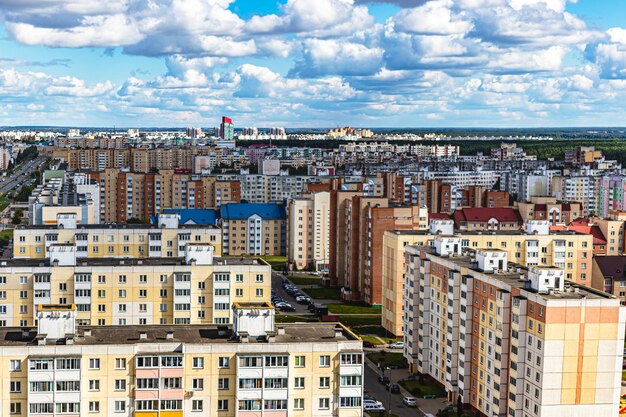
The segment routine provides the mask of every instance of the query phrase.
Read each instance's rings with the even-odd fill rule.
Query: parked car
[[[409,407],[415,407],[417,406],[417,402],[415,398],[410,396],[404,396],[402,400],[405,405]]]
[[[309,312],[314,313],[316,309],[316,307],[314,303],[311,303],[307,308],[307,309]]]
[[[364,411],[371,412],[376,412],[376,411],[380,412],[384,412],[385,410],[385,408],[381,405],[383,404],[368,403],[364,403],[363,408]]]
[[[389,377],[385,376],[379,376],[378,378],[378,382],[384,385],[388,384],[390,381]]]
[[[392,393],[398,393],[400,392],[400,388],[398,384],[392,383],[394,384],[389,383],[387,384],[386,385],[386,390],[390,391]]]
[[[365,340],[363,342],[363,347],[366,348],[374,348],[375,346],[372,342]]]
[[[404,347],[404,342],[395,342],[388,345],[389,350],[390,349],[403,349]]]
[[[294,307],[288,304],[287,304],[280,307],[279,310],[285,312],[295,312],[296,310]]]

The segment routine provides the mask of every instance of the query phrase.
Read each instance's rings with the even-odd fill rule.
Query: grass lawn
[[[396,339],[388,336],[385,330],[382,326],[378,325],[357,325],[351,329],[361,337],[369,335],[374,335],[379,337],[387,343],[392,343],[397,341],[401,341],[400,339]]]
[[[14,230],[12,229],[7,229],[0,231],[0,239],[12,240],[13,238],[13,234]]]
[[[357,304],[328,304],[329,312],[336,314],[374,314],[381,315],[381,309],[373,307],[365,306]]]
[[[375,345],[380,345],[381,343],[381,341],[377,337],[369,335],[363,335],[359,336],[365,341],[368,341],[374,344]]]
[[[414,396],[419,398],[428,395],[435,395],[438,397],[445,397],[446,395],[445,391],[437,385],[428,377],[424,377],[422,385],[418,379],[412,380],[403,380],[398,383]]]
[[[381,320],[380,316],[360,315],[339,315],[339,321],[345,325],[351,328],[353,327],[358,328],[358,326],[369,326],[378,324],[379,326]]]
[[[6,197],[7,196],[3,196],[1,197],[0,198],[0,211],[4,210],[7,207],[11,204],[12,200]]]
[[[286,265],[286,256],[260,256],[261,260],[262,259],[269,264],[274,269],[278,270],[282,270]]]
[[[388,367],[394,369],[403,369],[408,368],[407,362],[402,353],[375,352],[370,353],[366,356],[374,363],[379,365],[384,368]]]
[[[302,286],[313,285],[319,285],[320,283],[320,278],[319,276],[311,275],[300,275],[296,276],[292,275],[289,275],[288,278],[294,285]]]
[[[341,300],[341,290],[338,288],[308,288],[302,290],[312,298],[318,299],[322,299]]]
[[[316,321],[313,316],[290,315],[283,314],[279,314],[275,316],[275,319],[276,323],[286,323],[307,322]]]

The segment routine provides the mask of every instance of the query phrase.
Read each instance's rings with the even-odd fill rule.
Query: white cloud
[[[398,31],[427,35],[437,35],[464,34],[471,30],[473,26],[472,23],[464,18],[463,13],[454,13],[451,9],[453,2],[450,0],[437,0],[429,2],[422,6],[411,9],[405,9],[399,12],[393,19],[393,20]]]
[[[381,48],[369,48],[361,44],[332,40],[310,39],[304,42],[303,59],[295,65],[293,73],[303,77],[312,77],[335,74],[344,75],[367,75],[376,73],[381,68],[383,51]]]

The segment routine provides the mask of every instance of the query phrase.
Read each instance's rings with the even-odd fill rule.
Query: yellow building
[[[325,191],[311,194],[289,200],[287,207],[288,234],[287,245],[287,260],[295,269],[304,269],[308,267],[314,267],[316,271],[327,271],[330,258],[330,192]]]
[[[592,272],[593,236],[569,231],[549,231],[548,221],[526,221],[525,231],[500,231],[486,232],[472,231],[454,232],[452,220],[432,220],[428,231],[394,230],[386,231],[384,235],[382,257],[382,326],[388,331],[397,336],[403,335],[402,322],[403,293],[407,290],[403,286],[403,267],[405,247],[411,245],[432,246],[437,235],[459,238],[461,247],[471,249],[498,249],[506,252],[512,261],[525,266],[554,266],[564,269],[566,279],[585,285],[591,286]]]
[[[236,320],[233,326],[117,326],[95,327],[75,325],[73,306],[43,306],[38,310],[38,328],[0,328],[0,415],[42,415],[90,416],[181,417],[186,416],[265,417],[362,417],[363,358],[362,341],[342,325],[330,323],[292,324],[274,325],[273,309],[269,304],[234,305],[233,311]]]
[[[408,247],[405,267],[405,285],[410,288],[405,297],[405,354],[413,371],[430,375],[444,387],[451,402],[459,399],[481,415],[498,416],[618,416],[626,311],[614,296],[566,280],[563,270],[555,267],[523,266],[508,262],[508,252],[501,250],[461,250],[461,239],[456,237],[436,237],[434,247]]]
[[[98,258],[77,258],[77,248],[72,244],[59,244],[50,246],[48,251],[49,261],[38,259],[18,259],[0,262],[0,326],[32,326],[35,319],[35,306],[42,304],[76,304],[79,323],[96,325],[153,324],[227,324],[232,322],[231,304],[235,302],[268,302],[271,295],[271,267],[262,260],[249,258],[221,258],[213,256],[213,245],[188,243],[183,257],[132,259]]]
[[[161,214],[157,225],[139,224],[77,225],[76,214],[64,213],[57,216],[56,226],[20,226],[14,230],[14,258],[19,259],[39,259],[48,258],[50,247],[56,245],[72,245],[76,250],[76,256],[80,258],[168,258],[185,257],[187,244],[208,244],[213,246],[215,256],[222,256],[221,229],[215,226],[180,225],[178,214]]]

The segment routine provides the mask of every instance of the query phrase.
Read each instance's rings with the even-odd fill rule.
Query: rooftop
[[[529,234],[521,230],[507,230],[487,231],[475,230],[461,231],[457,230],[454,235],[435,235],[426,230],[410,230],[398,229],[396,230],[387,230],[386,232],[392,233],[398,235],[413,235],[436,236],[461,237],[463,236],[486,235],[497,235],[514,236],[518,235],[522,236],[537,237],[542,235]],[[583,235],[585,234],[574,230],[550,230],[549,236],[562,236]]]
[[[73,345],[147,344],[152,343],[170,343],[174,346],[178,343],[203,344],[219,343],[224,344],[243,344],[234,337],[231,326],[182,325],[128,325],[126,326],[79,326]],[[360,339],[342,325],[338,323],[296,323],[292,324],[282,324],[277,327],[274,343],[284,343],[303,342],[318,343],[344,341],[356,341]],[[25,328],[5,327],[0,329],[0,347],[36,345],[37,331],[33,328]],[[248,343],[269,343],[266,341],[260,341],[250,338]],[[173,337],[167,338],[169,332]]]
[[[286,219],[285,205],[281,204],[240,203],[230,203],[221,205],[220,212],[222,218],[228,220],[245,220],[254,215],[257,215],[264,219]]]
[[[522,296],[524,292],[534,294],[544,299],[549,300],[567,299],[571,300],[582,299],[611,299],[615,297],[607,293],[572,282],[574,281],[565,280],[565,290],[560,292],[540,293],[532,289],[528,285],[529,279],[521,279],[522,275],[527,278],[530,272],[529,268],[513,262],[508,262],[506,271],[485,272],[479,269],[473,256],[475,251],[466,248],[461,256],[444,256],[440,258],[450,261],[459,266],[479,273],[486,278],[500,281],[512,288],[517,288],[522,290]],[[439,257],[435,252],[434,247],[424,246],[419,246],[416,248],[427,252],[434,256]],[[542,267],[531,267],[542,270],[562,270],[553,266],[544,266]],[[495,251],[491,249],[487,251]]]
[[[106,223],[100,224],[81,224],[77,225],[75,230],[78,232],[81,230],[95,230],[102,229],[133,230],[137,229],[144,230],[153,230],[157,231],[163,229],[153,224],[128,224]],[[17,226],[17,230],[63,230],[54,225],[21,225]],[[211,224],[203,225],[195,224],[182,224],[182,220],[179,224],[178,228],[183,230],[187,229],[191,230],[200,229],[219,229],[219,227]]]
[[[175,257],[171,258],[78,258],[76,261],[76,266],[96,267],[101,266],[117,266],[121,265],[130,266],[182,266],[187,265],[184,257]],[[51,264],[48,259],[0,259],[0,267],[47,267]],[[267,265],[262,259],[258,258],[228,257],[213,257],[213,265]]]

